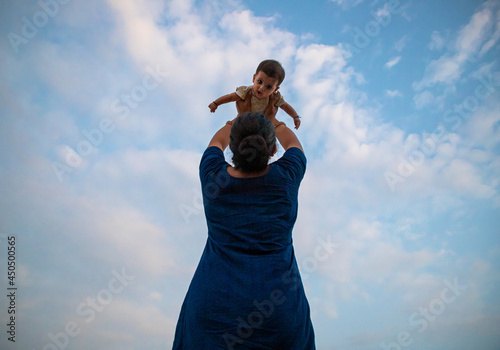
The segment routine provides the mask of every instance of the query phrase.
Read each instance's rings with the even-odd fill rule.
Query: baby
[[[264,60],[259,64],[253,77],[253,86],[241,86],[237,88],[235,92],[219,97],[208,106],[213,114],[219,105],[240,100],[244,100],[248,92],[251,91],[251,108],[252,112],[259,112],[263,113],[268,104],[270,95],[275,93],[275,105],[283,110],[293,118],[296,130],[300,125],[300,118],[292,106],[285,102],[281,94],[277,91],[285,77],[285,71],[279,62],[274,60]]]

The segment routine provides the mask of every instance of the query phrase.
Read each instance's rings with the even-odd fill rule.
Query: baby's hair
[[[260,71],[264,72],[266,75],[272,78],[278,79],[278,87],[282,83],[285,77],[285,71],[282,66],[278,61],[270,59],[261,62],[258,66],[256,70],[256,75]]]

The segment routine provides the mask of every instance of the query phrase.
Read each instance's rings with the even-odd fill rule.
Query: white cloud
[[[500,142],[499,125],[500,127],[500,116],[498,113],[498,104],[494,102],[491,106],[491,109],[487,108],[479,108],[475,114],[474,112],[464,124],[465,131],[472,144],[483,147],[489,151],[493,150]],[[489,107],[488,105],[483,107]]]
[[[455,44],[457,55],[460,61],[463,61],[471,57],[478,52],[478,51],[485,39],[491,29],[494,20],[492,11],[486,3],[486,6],[481,10],[475,13],[468,24],[460,30]]]
[[[413,83],[414,89],[418,91],[432,86],[436,84],[451,84],[457,81],[462,75],[465,69],[465,64],[474,57],[480,53],[481,47],[488,36],[493,25],[494,17],[492,10],[493,2],[486,2],[471,18],[470,22],[459,31],[456,37],[453,50],[444,54],[438,59],[431,62],[427,67],[422,80]],[[431,44],[432,48],[438,48],[442,43],[442,39],[434,32]]]
[[[500,9],[498,9],[496,13],[496,24],[494,33],[490,36],[489,40],[483,45],[480,51],[480,56],[484,55],[486,53],[499,41],[500,37]]]
[[[397,41],[394,45],[394,49],[399,52],[402,52],[406,46],[408,42],[408,35],[404,35],[402,38]]]
[[[389,97],[401,97],[404,95],[398,90],[386,90],[386,95]]]
[[[433,103],[435,99],[434,95],[428,90],[424,90],[426,91],[421,92],[414,96],[413,100],[417,109],[421,109],[426,107]]]
[[[345,9],[350,9],[348,8],[354,7],[358,5],[364,1],[362,0],[329,0],[334,3],[335,3],[340,6],[341,6]]]
[[[143,300],[135,299],[130,298],[134,288],[137,289],[135,292],[141,293],[141,288],[131,283],[121,294],[115,295],[113,299],[100,313],[96,313],[95,319],[88,325],[78,318],[74,321],[80,323],[81,334],[71,340],[71,345],[80,348],[86,348],[93,345],[97,348],[101,347],[106,344],[108,348],[122,348],[126,345],[132,347],[145,347],[158,348],[171,346],[173,339],[173,335],[176,323],[176,318],[165,316],[164,310],[157,304],[147,302]],[[145,344],[144,340],[145,336],[148,340]]]
[[[443,48],[445,44],[445,40],[438,31],[433,31],[432,35],[431,36],[431,41],[429,44],[429,49],[432,50],[439,51]]]
[[[385,67],[387,68],[391,68],[396,65],[401,61],[401,56],[398,56],[391,59],[387,62],[386,61]]]
[[[443,181],[451,190],[464,195],[471,195],[478,198],[489,198],[495,194],[495,190],[490,186],[483,184],[482,176],[478,173],[476,168],[469,162],[459,159],[455,159],[448,165],[442,169],[442,175]]]
[[[461,56],[442,56],[442,57],[431,62],[427,67],[425,71],[424,79],[413,84],[414,89],[418,91],[438,83],[446,84],[450,84],[460,78],[464,70],[463,63],[461,60]]]

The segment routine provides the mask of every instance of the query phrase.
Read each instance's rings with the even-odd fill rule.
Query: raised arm
[[[223,152],[228,145],[229,145],[230,135],[232,124],[233,121],[228,121],[222,128],[217,131],[210,142],[208,147],[214,146],[219,147]],[[245,112],[249,112],[251,109],[251,92],[246,94],[245,100],[241,100],[241,98],[235,94],[237,97],[236,104],[237,110],[239,115]]]
[[[220,97],[215,100],[211,103],[210,103],[208,107],[213,114],[219,105],[240,100],[241,100],[239,96],[234,92]]]
[[[229,144],[230,138],[230,134],[232,125],[232,121],[228,121],[222,128],[218,130],[212,138],[208,146],[208,147],[215,146],[219,148],[223,151],[224,151]]]
[[[269,103],[264,113],[267,118],[272,122],[276,129],[276,136],[279,142],[286,151],[288,149],[292,147],[296,147],[303,151],[302,145],[293,131],[286,126],[284,122],[279,122],[276,118],[277,108],[274,104],[274,96],[272,95],[269,99]]]
[[[295,130],[299,128],[301,123],[298,114],[292,106],[286,102],[285,102],[279,107],[282,109],[290,116],[293,118],[295,126]]]
[[[292,147],[296,147],[303,151],[302,145],[301,144],[294,132],[283,123],[281,121],[276,127],[276,138],[277,136],[279,142],[283,147],[286,150]]]

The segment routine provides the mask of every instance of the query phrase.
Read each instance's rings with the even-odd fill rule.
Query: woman
[[[305,173],[306,161],[300,142],[292,131],[275,118],[274,97],[270,99],[265,115],[250,112],[250,97],[237,105],[240,116],[220,129],[213,137],[200,162],[200,175],[208,233],[207,243],[181,309],[174,340],[173,349],[205,350],[222,349],[287,349],[308,350],[315,349],[314,333],[310,317],[310,311],[298,270],[292,243],[292,229],[297,217],[299,185]],[[285,150],[284,156],[270,165],[269,160],[276,152],[276,137]],[[233,155],[234,167],[225,162],[223,150],[229,145]]]

